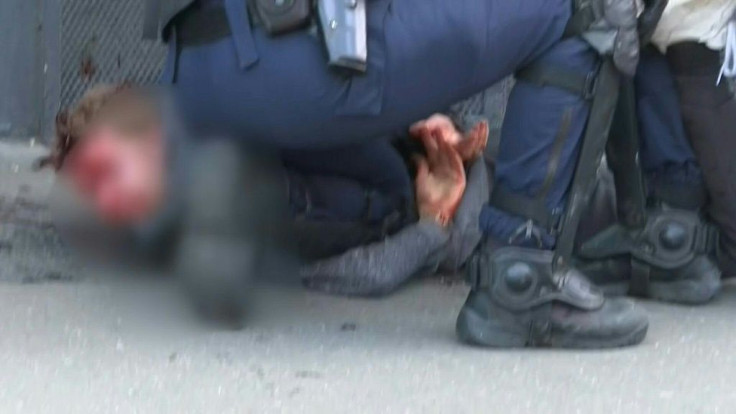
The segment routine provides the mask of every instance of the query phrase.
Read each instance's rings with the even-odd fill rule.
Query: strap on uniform
[[[560,88],[580,96],[587,100],[591,100],[595,92],[596,80],[596,71],[585,74],[567,69],[548,64],[538,63],[526,67],[515,74],[516,79],[531,83],[540,87],[552,86]]]
[[[618,102],[620,85],[620,76],[611,59],[605,59],[599,69],[588,122],[578,158],[578,165],[575,172],[569,194],[568,201],[561,225],[561,233],[557,240],[554,263],[555,266],[564,266],[570,261],[575,245],[575,239],[584,207],[588,205],[595,183],[597,170],[604,152],[616,107]]]
[[[588,30],[596,20],[595,14],[591,4],[589,2],[585,2],[572,16],[568,22],[568,23],[563,34],[563,38],[567,38],[579,36]]]
[[[558,171],[561,156],[564,145],[569,135],[573,114],[572,110],[568,109],[564,113],[553,144],[545,178],[538,196],[532,197],[515,193],[496,185],[491,195],[490,205],[508,213],[526,218],[531,220],[516,232],[512,240],[526,230],[528,238],[532,229],[532,223],[544,229],[549,233],[554,235],[558,234],[561,217],[561,211],[550,211],[546,205],[546,200]],[[515,74],[517,79],[542,87],[549,86],[557,87],[580,96],[584,99],[589,100],[594,96],[596,71],[583,76],[577,72],[545,64],[533,64]]]
[[[532,310],[532,319],[529,323],[529,328],[527,342],[528,346],[540,347],[545,346],[549,346],[552,342],[552,333],[553,333],[551,320],[552,306],[552,302],[549,302]]]
[[[613,174],[615,187],[617,216],[620,222],[631,228],[643,227],[646,223],[647,192],[644,181],[641,165],[638,154],[641,146],[639,138],[638,119],[636,105],[636,92],[633,80],[623,78],[619,93],[619,97],[613,123],[610,129],[606,152],[608,165]]]
[[[494,207],[506,212],[532,220],[537,225],[547,230],[551,233],[556,232],[560,217],[559,213],[550,212],[545,203],[545,197],[530,197],[511,192],[499,186],[492,190],[490,204]]]
[[[631,262],[631,271],[628,294],[632,296],[643,297],[649,297],[650,283],[651,267],[649,264],[632,259]]]
[[[632,256],[630,261],[631,263],[631,273],[628,293],[632,296],[645,297],[649,297],[652,265],[642,260],[638,260]],[[692,249],[699,254],[708,254],[714,251],[718,243],[718,233],[716,229],[710,225],[706,225],[697,231]]]
[[[632,256],[631,261],[631,271],[629,289],[628,293],[632,296],[648,297],[650,289],[650,278],[652,265],[641,260],[638,260]],[[718,232],[713,226],[705,225],[696,233],[694,244],[692,248],[694,252],[701,254],[708,254],[714,251],[718,243]]]

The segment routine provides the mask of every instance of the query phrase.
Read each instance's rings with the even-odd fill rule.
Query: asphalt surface
[[[651,316],[650,334],[642,345],[624,350],[577,352],[549,350],[486,350],[459,345],[454,335],[454,320],[468,290],[462,285],[435,278],[418,282],[383,300],[361,300],[329,297],[296,289],[272,288],[260,290],[258,307],[246,329],[236,332],[198,325],[177,291],[165,281],[90,274],[74,264],[51,225],[45,202],[54,179],[49,173],[31,173],[27,166],[43,150],[24,142],[0,145],[0,327],[0,412],[49,413],[139,412],[143,413],[344,412],[639,413],[728,413],[736,411],[734,343],[736,339],[736,287],[729,285],[712,305],[693,308],[644,303]]]

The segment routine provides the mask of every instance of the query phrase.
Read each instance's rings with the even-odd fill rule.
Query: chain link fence
[[[158,43],[142,40],[142,29],[144,0],[61,0],[61,106],[65,107],[72,103],[83,94],[86,89],[95,84],[128,81],[139,83],[154,83],[157,79],[165,57],[165,47]]]

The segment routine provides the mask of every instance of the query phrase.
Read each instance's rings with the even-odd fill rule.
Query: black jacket
[[[168,31],[169,25],[176,15],[193,4],[197,0],[145,0],[143,37],[147,39],[155,39],[159,37],[165,42],[168,40]]]

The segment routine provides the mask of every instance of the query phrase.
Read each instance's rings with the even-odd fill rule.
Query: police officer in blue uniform
[[[634,75],[639,55],[635,1],[508,0],[416,0],[316,1],[317,11],[312,11],[312,1],[284,0],[162,0],[149,2],[146,27],[149,33],[160,33],[171,49],[162,81],[171,83],[181,112],[193,130],[233,135],[250,143],[290,151],[333,150],[365,152],[384,137],[476,93],[514,72],[520,81],[512,94],[496,171],[494,200],[480,220],[489,239],[469,267],[472,291],[458,319],[457,330],[461,340],[486,347],[545,346],[600,348],[630,345],[642,341],[648,328],[647,316],[628,299],[606,299],[570,262],[555,262],[555,234],[566,220],[562,220],[585,130],[590,130],[591,99],[601,70],[601,54],[624,75]],[[335,33],[344,33],[345,25],[356,30],[348,30],[346,53],[335,50]],[[284,22],[281,17],[297,13],[306,2],[307,17]],[[525,196],[542,201],[525,204]],[[373,154],[374,161],[386,156]]]

